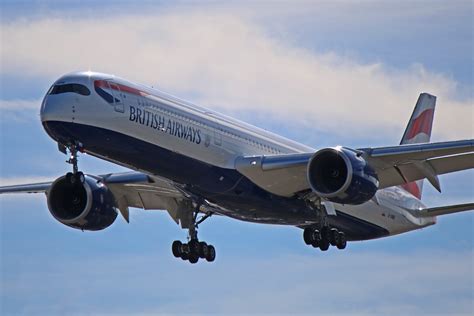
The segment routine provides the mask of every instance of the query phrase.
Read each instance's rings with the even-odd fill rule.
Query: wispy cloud
[[[7,100],[0,100],[0,120],[13,120],[21,122],[30,121],[36,118],[39,122],[39,115],[41,100],[25,100],[21,99]]]
[[[459,101],[456,97],[457,82],[443,74],[435,73],[418,64],[404,69],[393,69],[379,62],[364,63],[333,53],[319,54],[302,48],[269,33],[265,28],[247,16],[216,10],[209,12],[183,10],[162,12],[154,16],[137,14],[101,19],[74,18],[36,19],[31,21],[19,20],[3,24],[4,44],[1,48],[5,72],[23,72],[31,75],[52,77],[75,70],[94,70],[113,73],[154,86],[158,85],[176,94],[190,96],[197,102],[231,113],[244,110],[248,113],[267,114],[289,126],[296,126],[325,131],[336,135],[349,134],[359,137],[402,131],[419,93],[425,91],[437,95],[439,106],[435,124],[436,138],[450,139],[474,137],[472,122],[474,100]],[[44,45],[44,39],[49,39],[48,45]]]
[[[39,108],[41,104],[41,100],[28,100],[17,99],[13,100],[0,100],[0,110],[5,111],[10,111],[8,110],[16,111],[31,110],[35,110],[39,111]]]

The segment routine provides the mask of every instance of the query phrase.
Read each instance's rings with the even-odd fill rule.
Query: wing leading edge
[[[443,174],[474,168],[474,139],[457,141],[420,144],[413,144],[396,146],[358,149],[362,156],[367,160],[377,173],[379,180],[379,189],[400,185],[416,180],[427,179],[440,191],[440,186],[437,176]],[[263,189],[278,195],[290,197],[300,192],[310,188],[307,178],[307,165],[314,153],[300,153],[295,154],[264,156],[250,156],[236,158],[235,168]]]
[[[41,182],[43,183],[26,184],[22,185],[18,185],[6,186],[0,187],[0,194],[9,193],[42,193],[46,192],[49,188],[51,186],[52,182]]]
[[[141,208],[147,210],[154,209],[167,211],[174,221],[184,227],[188,227],[192,218],[189,218],[189,210],[192,206],[191,199],[184,191],[180,190],[170,181],[160,177],[152,176],[137,172],[126,172],[101,175],[99,176],[100,180],[111,190],[116,200],[118,208],[126,221],[129,222],[129,207]],[[13,193],[47,193],[54,181],[46,182],[0,187],[0,194]]]

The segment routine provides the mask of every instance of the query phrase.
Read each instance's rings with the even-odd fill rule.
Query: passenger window
[[[72,92],[70,93],[75,93],[86,96],[90,95],[90,91],[86,86],[79,84],[63,84],[59,85],[56,85],[51,89],[49,94],[52,95],[65,93]]]

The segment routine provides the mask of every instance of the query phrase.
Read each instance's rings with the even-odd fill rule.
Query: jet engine
[[[49,209],[54,218],[63,224],[77,229],[95,231],[104,229],[110,226],[115,220],[117,216],[116,205],[114,197],[112,193],[99,179],[89,175],[84,175],[83,181],[71,181],[71,177],[63,176],[54,181],[48,192],[47,200]]]
[[[307,173],[308,181],[312,190],[320,197],[335,203],[348,204],[361,204],[371,199],[375,194],[378,189],[379,182],[376,174],[374,170],[365,159],[353,150],[342,147],[336,147],[334,148],[325,148],[318,151],[313,155],[308,164]]]

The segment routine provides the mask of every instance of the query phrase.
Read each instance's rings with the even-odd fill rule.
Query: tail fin
[[[436,101],[436,97],[427,93],[421,93],[418,99],[414,110],[401,140],[400,145],[407,144],[426,143],[430,142],[431,133]],[[419,180],[419,181],[407,183],[400,186],[404,189],[419,199],[421,199],[422,194],[423,180]]]

